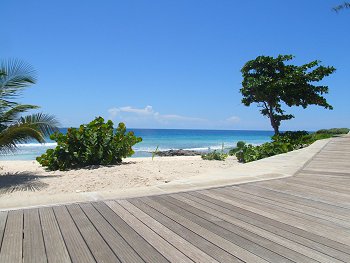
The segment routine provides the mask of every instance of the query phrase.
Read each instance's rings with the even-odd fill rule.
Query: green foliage
[[[323,129],[316,131],[316,134],[326,134],[335,135],[348,134],[350,131],[350,129],[348,128],[333,128],[329,129]]]
[[[210,152],[206,154],[202,154],[201,156],[203,160],[216,160],[225,161],[228,156],[228,154],[224,152],[224,143],[222,143],[222,147],[221,151],[214,150],[213,152]]]
[[[120,122],[115,132],[113,126],[113,122],[109,120],[105,123],[103,117],[99,117],[86,125],[82,125],[78,128],[69,128],[66,135],[57,132],[50,136],[51,139],[57,142],[56,148],[47,150],[46,153],[37,158],[37,160],[42,166],[46,167],[50,170],[67,170],[67,169],[84,167],[92,165],[114,165],[122,162],[122,158],[128,157],[135,153],[134,152],[131,147],[143,139],[135,136],[133,132],[126,132],[125,124]]]
[[[16,150],[16,145],[20,143],[24,143],[33,139],[41,143],[45,142],[45,136],[49,136],[52,132],[57,131],[58,122],[53,116],[41,113],[32,114],[27,116],[21,116],[27,111],[39,108],[38,106],[26,104],[20,104],[12,100],[19,96],[23,90],[36,82],[35,73],[31,66],[18,60],[10,60],[0,62],[0,152],[12,152]]]
[[[244,141],[238,141],[236,147],[229,150],[229,155],[231,155],[231,156],[236,154],[238,152],[242,150],[246,144]]]
[[[254,146],[250,144],[244,146],[240,151],[236,153],[236,156],[239,161],[244,163],[253,161],[261,159],[279,154],[285,153],[292,150],[292,145],[288,143],[276,142],[269,142],[258,146]]]
[[[335,71],[335,67],[327,67],[319,65],[321,62],[316,60],[300,66],[287,64],[285,63],[293,59],[293,55],[280,55],[276,58],[268,56],[259,56],[255,59],[247,62],[241,70],[243,78],[242,85],[240,91],[243,96],[242,102],[245,106],[249,106],[253,103],[257,103],[260,108],[261,114],[269,118],[276,135],[278,134],[281,121],[292,119],[294,116],[290,114],[286,114],[282,108],[282,104],[289,106],[301,106],[306,109],[309,105],[316,105],[321,106],[327,109],[332,109],[332,107],[322,95],[328,93],[328,86],[318,85],[315,84]]]
[[[333,11],[338,12],[341,10],[346,9],[350,9],[350,2],[344,2],[344,3],[337,6],[333,8]]]
[[[159,150],[159,146],[158,144],[155,150],[155,151],[152,152],[152,160],[153,162],[154,158],[157,154]]]
[[[272,140],[275,142],[277,142],[289,144],[293,145],[293,149],[296,149],[301,148],[306,144],[308,144],[308,141],[305,136],[307,136],[309,133],[306,131],[289,131],[276,135],[272,136]]]
[[[314,133],[310,134],[305,131],[290,131],[277,135],[272,136],[272,142],[268,142],[258,146],[254,146],[250,144],[244,144],[240,149],[235,151],[235,155],[239,161],[244,163],[254,161],[275,155],[284,153],[305,147],[320,139],[326,139],[332,137],[332,134],[320,133]]]
[[[205,154],[201,155],[202,159],[205,160],[217,160],[224,161],[228,156],[229,155],[220,151],[214,150],[215,151]]]

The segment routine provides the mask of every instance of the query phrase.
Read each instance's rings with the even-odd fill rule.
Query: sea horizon
[[[143,141],[137,144],[133,147],[135,154],[131,157],[135,158],[140,157],[151,157],[156,148],[160,151],[175,150],[179,149],[206,152],[215,150],[219,150],[223,147],[225,151],[236,146],[237,141],[244,141],[254,145],[258,145],[270,141],[274,131],[268,130],[236,130],[196,129],[169,129],[161,128],[157,129],[149,128],[128,128],[127,131],[133,131],[136,136],[142,137]],[[46,137],[47,143],[41,144],[33,141],[23,144],[19,144],[16,153],[0,154],[0,160],[34,160],[48,149],[56,147],[57,143]],[[66,134],[68,128],[60,128],[59,131]]]

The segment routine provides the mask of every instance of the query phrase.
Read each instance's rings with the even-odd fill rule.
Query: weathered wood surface
[[[293,177],[244,184],[212,189],[167,195],[50,207],[0,212],[0,262],[175,262],[350,262],[350,137],[333,138],[308,164]]]

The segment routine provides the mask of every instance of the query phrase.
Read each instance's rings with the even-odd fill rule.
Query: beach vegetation
[[[228,156],[229,155],[218,150],[214,150],[214,151],[204,154],[201,155],[202,159],[205,160],[217,160],[222,161],[226,160],[226,159]]]
[[[134,153],[132,147],[137,143],[142,141],[142,137],[136,137],[132,131],[127,132],[126,127],[124,123],[119,123],[118,127],[114,130],[113,123],[110,119],[106,123],[102,117],[97,117],[91,123],[82,125],[78,128],[69,128],[66,134],[58,132],[52,134],[50,138],[58,143],[54,149],[48,149],[44,154],[37,158],[38,162],[49,170],[66,170],[76,168],[80,168],[95,165],[110,165],[121,164],[122,158],[131,157]]]
[[[330,138],[332,137],[332,134],[324,133],[309,133],[305,131],[286,131],[288,132],[281,133],[277,135],[272,136],[272,141],[264,143],[260,145],[255,146],[251,144],[240,144],[239,148],[238,144],[234,153],[239,161],[245,163],[253,161],[288,152],[306,147],[318,140]]]
[[[244,141],[238,141],[236,145],[237,146],[229,150],[229,155],[231,155],[231,156],[236,154],[238,152],[242,150],[246,144]]]
[[[28,115],[23,114],[29,111],[38,109],[39,106],[28,104],[21,104],[15,101],[24,89],[36,83],[35,72],[31,66],[19,60],[9,60],[0,62],[0,152],[15,152],[19,143],[26,143],[34,140],[40,143],[45,143],[45,137],[58,130],[58,122],[54,116],[42,113],[35,113]]]
[[[348,134],[350,131],[350,129],[348,128],[333,128],[329,129],[323,129],[316,131],[316,134],[326,134],[337,135]]]
[[[228,155],[228,154],[224,152],[224,143],[222,143],[222,147],[221,151],[217,150],[215,150],[211,152],[204,154],[201,155],[201,156],[203,160],[216,160],[223,161],[227,159]]]
[[[153,161],[155,156],[156,156],[159,151],[159,146],[158,144],[155,150],[155,151],[152,152],[152,161]]]
[[[310,105],[317,105],[331,110],[333,108],[327,101],[323,95],[328,93],[328,86],[322,85],[317,85],[317,83],[334,72],[335,68],[331,66],[324,66],[320,65],[320,61],[316,60],[300,66],[287,63],[295,57],[291,55],[280,55],[276,57],[266,56],[258,56],[256,59],[248,61],[241,70],[243,78],[241,91],[242,97],[242,102],[246,107],[256,102],[260,110],[261,114],[269,119],[275,135],[279,134],[279,128],[282,121],[289,120],[295,117],[285,112],[284,107],[300,106],[306,108]]]

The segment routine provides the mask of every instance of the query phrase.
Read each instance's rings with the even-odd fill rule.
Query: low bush
[[[252,144],[247,144],[239,151],[236,154],[238,161],[246,163],[247,162],[255,161],[261,159],[290,151],[291,151],[291,147],[292,147],[290,143],[274,142],[270,142],[260,145],[256,146],[250,145]]]
[[[221,151],[213,150],[215,151],[205,154],[201,155],[202,159],[205,160],[217,160],[224,161],[228,156],[228,154],[227,154],[222,151]]]
[[[306,131],[288,131],[277,135],[275,135],[271,137],[274,143],[275,142],[291,144],[291,147],[294,149],[302,148],[305,144],[308,144],[307,139],[304,137],[310,134]]]
[[[243,149],[246,144],[244,141],[238,141],[236,147],[229,150],[229,155],[233,156],[234,155],[238,152]]]
[[[86,125],[82,125],[78,128],[69,128],[66,134],[58,133],[57,132],[51,135],[51,139],[57,142],[56,148],[47,150],[46,153],[37,158],[38,162],[49,170],[65,170],[73,168],[79,168],[94,165],[114,165],[122,162],[122,158],[129,157],[134,154],[132,147],[135,144],[142,141],[142,138],[135,136],[133,132],[126,132],[126,128],[124,123],[120,123],[115,131],[113,127],[113,122],[109,120],[105,123],[103,117],[99,117]]]
[[[323,129],[316,131],[316,134],[323,134],[338,135],[345,134],[349,133],[350,129],[348,128],[333,128],[329,129]]]
[[[332,137],[332,134],[326,133],[314,133],[310,134],[305,131],[293,131],[295,132],[287,131],[289,132],[282,133],[278,135],[272,136],[272,142],[268,142],[261,145],[255,146],[249,144],[245,144],[240,141],[240,147],[237,143],[237,147],[231,150],[233,154],[235,154],[238,160],[245,163],[284,153],[305,147],[320,139],[326,139]]]

